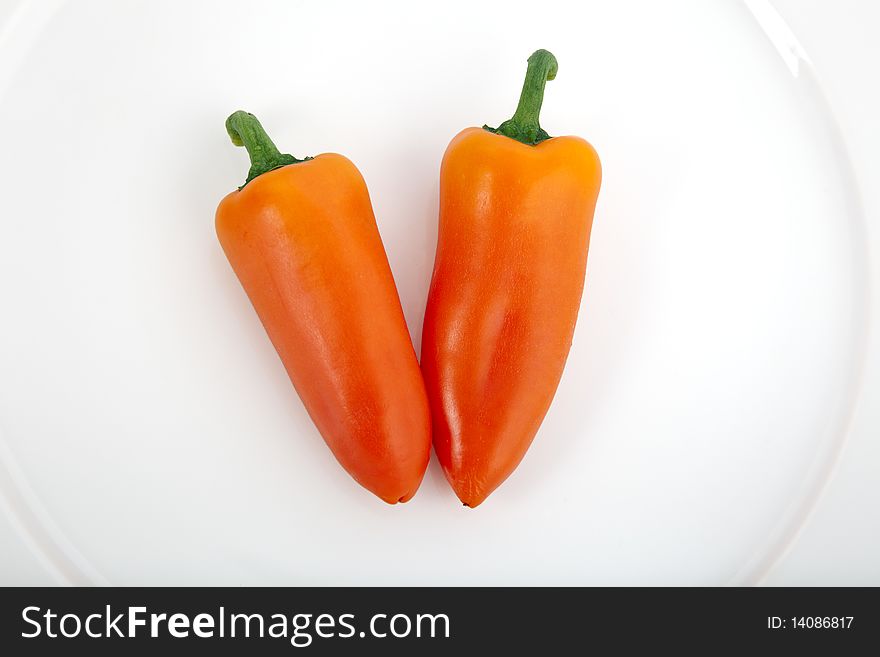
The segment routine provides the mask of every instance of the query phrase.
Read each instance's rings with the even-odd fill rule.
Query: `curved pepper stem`
[[[254,115],[244,111],[236,111],[226,119],[226,129],[234,145],[245,147],[249,155],[251,164],[247,179],[241,189],[259,175],[286,165],[302,162],[313,158],[299,159],[289,154],[281,154],[258,120]]]
[[[528,66],[521,94],[517,108],[512,118],[504,122],[497,128],[483,127],[491,132],[509,137],[528,145],[534,145],[551,137],[540,127],[539,116],[543,101],[544,92],[546,81],[555,79],[558,69],[558,63],[554,55],[547,50],[539,49],[528,58]]]

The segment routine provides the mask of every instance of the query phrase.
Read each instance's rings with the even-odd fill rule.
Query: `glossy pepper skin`
[[[339,154],[325,154],[302,161],[279,153],[252,115],[236,111],[226,124],[234,142],[248,147],[253,163],[247,184],[222,200],[216,214],[216,231],[226,255],[263,324],[312,420],[340,463],[357,482],[388,503],[406,502],[414,495],[426,470],[431,445],[429,412],[424,385],[364,181],[356,166]]]
[[[593,215],[601,180],[601,166],[595,150],[580,137],[550,137],[539,127],[538,116],[545,81],[556,76],[556,59],[545,50],[532,54],[519,108],[513,118],[496,129],[467,128],[451,141],[441,164],[439,233],[433,276],[425,315],[421,361],[432,411],[434,447],[447,479],[465,506],[476,507],[512,473],[526,453],[554,397],[568,355],[582,294]]]

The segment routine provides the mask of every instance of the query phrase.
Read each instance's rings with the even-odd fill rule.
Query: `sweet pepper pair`
[[[355,165],[337,153],[302,159],[280,153],[251,113],[234,112],[225,123],[233,143],[247,148],[252,165],[245,184],[222,200],[215,217],[221,245],[260,318],[310,416],[340,463],[357,482],[390,504],[412,499],[426,471],[432,443],[448,480],[464,505],[475,508],[512,473],[527,451],[552,401],[569,351],[583,288],[592,219],[602,170],[595,150],[580,137],[550,137],[538,124],[545,83],[555,77],[558,63],[550,52],[539,50],[530,57],[521,96],[514,116],[496,128],[466,128],[452,140],[441,163],[438,247],[424,321],[421,368],[412,345],[392,275],[376,224],[366,184]]]

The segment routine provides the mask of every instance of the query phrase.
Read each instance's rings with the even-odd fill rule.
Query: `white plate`
[[[0,235],[0,437],[0,492],[27,545],[64,581],[125,583],[474,584],[705,584],[754,582],[784,547],[812,504],[843,441],[864,345],[867,261],[857,197],[835,125],[794,39],[764,2],[681,2],[437,3],[419,11],[404,2],[241,2],[27,3],[0,37],[0,177],[4,182]],[[438,163],[449,138],[466,125],[498,124],[512,113],[529,53],[542,46],[558,55],[560,74],[548,87],[542,123],[551,134],[579,134],[593,142],[605,164],[580,321],[558,396],[527,458],[507,483],[476,511],[460,507],[433,461],[418,496],[409,504],[389,508],[361,489],[340,469],[314,429],[213,236],[213,213],[220,198],[244,180],[247,157],[228,142],[222,122],[239,108],[257,113],[282,150],[298,155],[342,151],[362,168],[417,347],[435,243]]]

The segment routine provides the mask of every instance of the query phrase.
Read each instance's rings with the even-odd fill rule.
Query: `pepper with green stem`
[[[525,80],[516,113],[497,128],[467,128],[452,140],[443,158],[440,175],[440,210],[438,243],[424,324],[421,362],[432,413],[434,447],[448,481],[465,506],[476,507],[514,471],[531,444],[554,397],[570,347],[582,294],[593,215],[601,180],[601,166],[594,148],[579,137],[551,137],[540,126],[539,118],[546,82],[555,78],[558,67],[554,55],[539,49],[529,58]]]
[[[279,152],[254,115],[236,111],[225,123],[233,144],[246,147],[252,164],[244,185],[224,198],[216,212],[216,231],[224,252],[255,309],[311,419],[342,466],[360,484],[390,504],[407,501],[416,493],[427,466],[430,450],[430,425],[423,381],[363,177],[353,163],[341,155],[331,153],[301,160]]]

